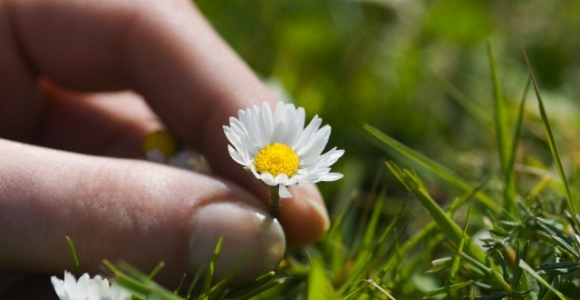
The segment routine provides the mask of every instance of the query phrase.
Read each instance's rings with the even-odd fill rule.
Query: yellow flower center
[[[285,174],[289,177],[293,175],[298,170],[299,164],[299,157],[291,148],[284,144],[280,143],[274,143],[266,146],[259,150],[254,159],[254,163],[258,172],[263,173],[267,172],[271,174],[275,177],[280,174]]]
[[[142,148],[145,154],[151,151],[158,150],[163,154],[166,159],[175,153],[177,149],[177,143],[176,139],[172,134],[165,130],[159,130],[147,134],[143,139],[142,144]]]

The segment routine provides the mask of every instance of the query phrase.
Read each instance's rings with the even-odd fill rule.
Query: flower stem
[[[276,187],[271,187],[270,190],[270,196],[271,202],[270,200],[273,218],[277,219],[278,218],[280,203],[280,199],[278,195],[278,192]]]

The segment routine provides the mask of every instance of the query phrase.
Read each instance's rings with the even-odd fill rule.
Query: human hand
[[[239,280],[247,279],[275,268],[286,246],[299,247],[313,242],[327,229],[329,222],[320,194],[314,186],[304,185],[293,187],[294,199],[283,200],[278,223],[267,215],[268,190],[229,157],[222,127],[239,109],[274,101],[266,88],[214,32],[195,8],[187,1],[45,0],[15,1],[5,0],[0,2],[0,138],[0,205],[0,269],[8,272],[58,274],[73,267],[65,239],[68,234],[74,243],[84,272],[99,273],[102,260],[123,260],[146,272],[162,260],[167,265],[158,279],[171,286],[185,272],[193,272],[207,261],[219,236],[224,235],[220,267],[224,272],[234,257],[252,250],[251,264],[244,265]],[[214,177],[131,159],[140,156],[139,144],[144,135],[165,125],[190,146],[203,152],[212,167]]]

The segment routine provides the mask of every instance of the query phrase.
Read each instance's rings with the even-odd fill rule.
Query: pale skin
[[[272,95],[256,76],[213,30],[197,9],[187,0],[146,0],[0,0],[0,298],[24,299],[36,282],[50,290],[49,274],[61,277],[64,270],[71,270],[72,263],[64,235],[70,235],[77,248],[83,270],[93,274],[102,273],[102,259],[123,259],[147,272],[161,260],[167,264],[158,280],[170,286],[185,272],[193,272],[189,261],[197,249],[211,246],[199,241],[190,246],[190,236],[197,229],[191,218],[205,207],[218,203],[235,203],[244,211],[268,211],[268,189],[229,157],[222,126],[241,109],[264,102],[275,103]],[[319,191],[310,184],[291,188],[294,198],[283,200],[279,218],[284,234],[268,236],[275,243],[285,242],[288,247],[299,247],[315,242],[330,225]],[[212,177],[132,159],[140,156],[140,142],[144,134],[166,126],[189,146],[205,154],[214,172]],[[262,233],[241,230],[234,219],[218,222],[217,229],[238,236],[242,242]],[[253,247],[268,247],[267,242]]]

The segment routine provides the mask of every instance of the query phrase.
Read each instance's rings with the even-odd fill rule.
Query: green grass
[[[346,175],[341,181],[320,185],[330,211],[332,226],[319,242],[303,249],[288,251],[276,272],[266,274],[236,291],[225,288],[224,282],[212,282],[211,271],[184,279],[178,295],[155,284],[153,277],[123,265],[108,265],[120,284],[132,291],[138,299],[548,299],[580,299],[580,218],[577,214],[580,153],[580,113],[578,80],[580,40],[569,33],[580,31],[580,4],[574,1],[466,1],[450,0],[428,1],[309,1],[222,1],[199,0],[195,2],[225,39],[265,79],[275,79],[288,95],[310,115],[319,114],[333,129],[330,144],[347,151],[335,168]]]
[[[497,120],[495,130],[498,143],[504,145],[496,149],[499,168],[484,181],[471,183],[446,166],[407,146],[374,127],[366,125],[361,128],[373,136],[387,153],[395,153],[400,162],[386,161],[384,168],[409,193],[394,215],[389,217],[391,198],[378,177],[364,196],[351,196],[332,218],[332,227],[319,243],[304,249],[288,252],[276,273],[266,274],[245,287],[235,290],[226,289],[228,279],[215,283],[211,263],[203,281],[197,276],[188,286],[187,291],[168,291],[155,284],[151,278],[127,266],[116,267],[108,264],[118,283],[132,292],[137,299],[434,299],[577,299],[580,295],[580,282],[576,279],[580,266],[580,216],[575,213],[571,189],[552,126],[531,67],[529,66],[530,81],[524,86],[526,92],[531,81],[535,91],[546,143],[558,176],[553,175],[547,185],[544,177],[554,172],[548,168],[533,175],[525,171],[525,163],[516,164],[516,155],[529,155],[520,150],[522,132],[526,126],[524,121],[526,93],[515,107],[515,124],[510,129],[506,117],[510,108],[503,101],[498,101],[499,82],[494,55],[488,42],[493,85],[496,92],[494,116]],[[441,196],[436,201],[419,174],[431,177],[431,184],[441,184]],[[410,207],[423,209],[429,222],[420,222],[413,217]],[[220,242],[214,254],[214,261],[219,256]],[[416,165],[417,171],[399,165]],[[482,231],[486,233],[481,241],[476,238]],[[504,138],[513,131],[513,139]]]

